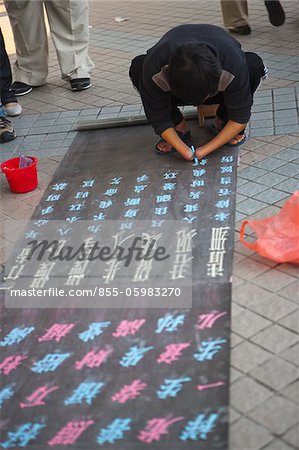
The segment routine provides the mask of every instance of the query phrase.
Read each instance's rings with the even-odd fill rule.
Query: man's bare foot
[[[245,133],[241,133],[243,134],[237,134],[239,135],[235,136],[235,138],[230,141],[229,144],[233,145],[237,145],[240,142],[245,138]]]
[[[168,143],[164,141],[161,140],[157,145],[156,148],[160,151],[166,153],[170,152],[172,150],[172,146]]]

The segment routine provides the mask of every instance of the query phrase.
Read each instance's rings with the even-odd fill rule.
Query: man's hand
[[[206,144],[196,149],[196,155],[198,158],[202,158],[206,156],[210,153],[219,148],[223,146],[235,138],[246,126],[246,124],[242,124],[229,120],[222,130],[219,133],[219,134]]]

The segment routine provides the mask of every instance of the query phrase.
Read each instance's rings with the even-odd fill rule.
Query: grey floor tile
[[[293,450],[293,448],[283,441],[279,439],[272,440],[269,444],[262,448],[262,450]]]
[[[250,308],[253,306],[251,305],[259,304],[274,294],[267,290],[262,287],[256,285],[249,281],[241,286],[233,290],[233,300],[243,306]]]
[[[238,176],[245,179],[250,180],[252,180],[262,176],[266,174],[267,172],[265,170],[253,167],[249,167],[239,171]]]
[[[274,324],[267,328],[268,329],[263,330],[251,339],[254,343],[258,344],[262,347],[276,354],[280,353],[287,348],[298,342],[299,338],[296,334],[276,324]]]
[[[231,353],[231,364],[236,368],[241,371],[246,373],[250,371],[256,367],[259,366],[269,359],[271,358],[271,353],[252,343],[248,341],[244,341],[234,348]]]
[[[259,183],[264,184],[267,186],[274,186],[279,189],[278,187],[279,185],[289,181],[284,175],[280,175],[277,173],[272,172],[268,172],[268,173],[262,176],[255,179],[256,182]],[[285,189],[281,189],[282,191]]]
[[[256,423],[251,420],[247,418],[243,417],[232,424],[230,434],[230,441],[229,450],[258,450],[262,449],[266,445],[274,439],[270,432]],[[246,447],[244,447],[244,443],[246,443]]]
[[[283,162],[275,157],[270,157],[272,158],[267,158],[261,161],[255,163],[254,166],[257,167],[267,170],[272,171],[281,166],[284,164]]]
[[[269,389],[263,386],[251,378],[245,376],[238,379],[231,387],[231,392],[230,396],[231,400],[231,404],[234,408],[243,413],[247,413],[270,397],[271,397],[272,393]],[[250,392],[250,395],[244,397],[244,392]]]
[[[298,124],[296,125],[276,126],[275,127],[275,134],[278,135],[282,134],[283,135],[288,134],[295,133],[299,132],[299,126]]]
[[[279,291],[288,286],[294,283],[296,280],[294,277],[287,274],[279,271],[276,269],[272,269],[259,275],[254,279],[254,283],[260,286],[266,286],[269,291],[270,289],[273,293]]]
[[[263,202],[249,198],[248,199],[241,202],[237,205],[237,211],[247,215],[251,215],[259,211],[267,206],[267,204]]]
[[[293,177],[299,174],[299,165],[289,162],[287,163],[274,169],[274,172],[284,175],[288,177]]]
[[[278,295],[271,295],[270,297],[266,298],[261,297],[259,302],[254,303],[250,307],[250,309],[256,312],[262,316],[274,321],[276,321],[286,316],[290,313],[294,311],[297,307],[295,304],[282,297]]]
[[[282,397],[272,397],[267,400],[256,408],[249,414],[251,418],[267,428],[276,435],[280,436],[298,422],[298,418],[299,410],[298,405]]]
[[[251,129],[250,134],[251,137],[256,137],[269,136],[274,135],[274,128],[272,127],[269,127],[265,128],[255,128]]]
[[[293,446],[293,448],[298,448],[299,436],[299,425],[297,424],[283,436],[283,438],[285,441]]]
[[[294,113],[294,115],[290,117],[286,117],[276,118],[274,119],[274,123],[275,127],[279,127],[291,125],[298,125],[298,118]]]
[[[245,338],[249,338],[267,327],[273,323],[268,320],[248,310],[246,310],[239,314],[234,320],[232,324],[232,330],[236,333]]]
[[[259,200],[266,202],[270,204],[274,204],[279,201],[283,199],[288,197],[288,194],[282,191],[280,191],[276,189],[269,188],[269,189],[261,193],[254,196],[253,197],[254,199]]]
[[[298,377],[299,373],[297,368],[293,365],[287,362],[276,356],[273,356],[265,362],[259,366],[250,371],[250,375],[254,378],[267,386],[272,389],[279,391],[295,381]]]
[[[294,402],[299,403],[299,381],[298,379],[285,388],[283,390],[281,393],[283,396]],[[298,377],[298,367],[297,369],[297,379]]]
[[[279,324],[293,331],[298,333],[299,331],[299,309],[297,309],[297,310],[290,313],[290,314],[283,318],[278,321]]]
[[[243,195],[250,196],[250,197],[260,193],[261,192],[265,191],[267,188],[266,186],[258,183],[252,182],[251,181],[247,182],[245,180],[245,183],[240,186],[238,185],[237,192]]]
[[[290,179],[276,185],[276,188],[283,191],[287,192],[291,194],[297,190],[299,189],[299,181],[295,179]]]
[[[281,159],[285,161],[292,161],[297,159],[298,157],[299,159],[299,152],[298,148],[297,150],[292,148],[288,148],[283,150],[282,151],[275,154],[275,158],[277,158]]]

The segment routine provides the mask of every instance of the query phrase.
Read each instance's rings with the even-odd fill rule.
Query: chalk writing
[[[61,354],[55,353],[53,354],[48,354],[41,360],[34,363],[33,367],[30,367],[32,371],[37,373],[50,372],[54,372],[65,360],[71,356],[71,353],[67,353]]]
[[[32,333],[35,328],[33,326],[31,327],[27,327],[21,328],[17,327],[13,329],[5,336],[3,340],[0,341],[0,346],[3,347],[10,346],[14,344],[17,344],[24,340],[30,333]]]
[[[173,362],[178,360],[181,356],[184,349],[189,347],[191,343],[180,343],[178,344],[171,344],[167,345],[164,352],[160,354],[156,361],[159,363],[163,363],[170,364]]]
[[[60,388],[57,386],[49,387],[45,385],[38,388],[30,395],[26,397],[25,402],[21,402],[20,405],[21,408],[33,407],[40,406],[45,404],[44,399],[47,396],[52,392]]]
[[[115,332],[112,333],[114,337],[120,337],[137,334],[136,333],[145,322],[145,319],[137,319],[132,321],[124,320],[119,324]]]
[[[146,388],[147,384],[142,382],[142,381],[138,379],[133,381],[130,385],[126,385],[121,388],[121,390],[112,396],[111,399],[113,402],[124,403],[128,401],[136,398],[140,395],[142,390]]]
[[[36,439],[39,434],[41,429],[47,426],[41,423],[32,423],[28,422],[18,427],[15,432],[8,432],[8,440],[4,442],[0,442],[0,445],[4,448],[11,448],[22,447],[20,448],[26,447],[28,443],[32,440]]]
[[[157,397],[161,399],[165,399],[169,397],[176,397],[179,392],[180,392],[182,388],[184,383],[191,381],[191,377],[182,377],[178,378],[170,379],[165,379],[163,384],[161,385],[159,390],[157,392]]]
[[[56,323],[58,324],[53,324],[46,332],[43,336],[38,337],[38,341],[41,342],[47,341],[54,340],[58,342],[63,338],[69,333],[75,325],[76,324],[60,324]]]
[[[123,357],[120,361],[120,363],[123,367],[136,366],[140,360],[144,357],[145,353],[149,351],[154,348],[153,346],[143,347],[145,346],[136,347],[138,346],[134,346],[130,348],[130,349]]]
[[[148,444],[156,441],[160,441],[161,437],[168,434],[168,427],[173,424],[184,419],[183,417],[178,417],[170,418],[167,417],[163,418],[154,418],[147,421],[146,428],[139,433],[138,438],[141,441]]]
[[[79,421],[68,422],[51,440],[48,441],[48,445],[52,446],[61,445],[70,445],[74,444],[85,430],[94,423],[93,420],[83,420]]]
[[[107,349],[102,349],[97,352],[93,350],[89,352],[83,357],[81,361],[77,361],[75,364],[75,369],[80,370],[85,366],[90,368],[99,367],[106,361],[108,356],[112,353],[113,349],[105,348]]]
[[[113,444],[115,441],[123,438],[125,432],[130,430],[131,429],[130,425],[131,421],[131,418],[117,418],[106,427],[101,429],[99,434],[97,438],[97,442],[102,445],[103,444],[107,442],[111,444]]]
[[[0,364],[0,373],[6,375],[8,375],[11,371],[16,369],[21,363],[23,360],[27,359],[27,356],[21,355],[13,355],[5,358]]]
[[[218,338],[213,340],[207,341],[202,341],[200,345],[201,346],[198,346],[199,353],[193,355],[196,360],[202,362],[206,360],[212,360],[215,355],[216,354],[221,350],[222,346],[221,344],[222,344],[226,343],[226,339],[222,339]]]
[[[184,430],[180,436],[180,439],[184,441],[189,440],[197,441],[199,438],[203,439],[207,439],[207,434],[213,430],[219,414],[211,414],[208,416],[203,414],[199,414],[194,421],[189,421]]]
[[[69,397],[63,401],[65,405],[76,404],[80,404],[85,403],[91,405],[93,400],[99,393],[105,384],[105,383],[101,382],[95,383],[97,382],[82,382],[73,392],[70,397]]]
[[[79,337],[82,341],[87,342],[90,340],[94,340],[95,338],[103,333],[104,329],[108,327],[111,323],[112,322],[107,321],[105,322],[94,322],[90,324],[89,323],[89,328],[85,331],[78,334]]]
[[[176,316],[170,313],[168,313],[163,317],[159,318],[157,323],[157,327],[155,331],[158,334],[164,332],[162,331],[172,332],[177,331],[178,327],[183,324],[185,319],[185,315],[184,314]]]

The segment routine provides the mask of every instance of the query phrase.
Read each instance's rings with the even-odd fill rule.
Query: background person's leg
[[[43,5],[43,1],[27,0],[6,0],[5,4],[10,21],[14,37],[17,58],[13,68],[14,76],[14,81],[25,83],[30,86],[39,86],[45,83],[48,73],[48,42],[44,20]]]
[[[240,34],[249,34],[251,30],[249,26],[248,11],[248,7],[247,0],[221,0],[221,6],[224,26],[230,30],[228,31],[234,32]]]
[[[88,55],[89,39],[89,27],[88,4],[87,0],[45,0],[45,4],[51,32],[62,74],[62,78],[69,81],[74,79],[83,78],[90,78],[91,71],[94,66]]]

